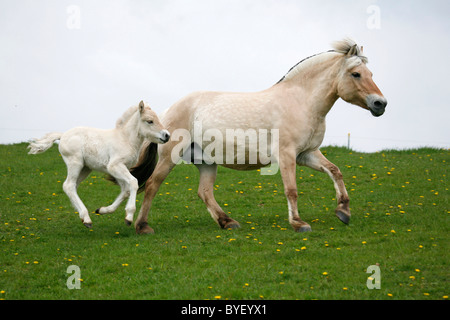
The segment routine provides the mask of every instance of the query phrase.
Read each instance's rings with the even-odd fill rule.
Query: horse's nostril
[[[374,107],[379,108],[385,108],[387,104],[387,101],[383,99],[376,99],[373,103]]]

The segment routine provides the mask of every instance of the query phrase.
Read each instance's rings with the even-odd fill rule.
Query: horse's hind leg
[[[169,154],[169,156],[161,156],[152,174],[146,183],[145,188],[145,194],[143,202],[137,218],[135,222],[135,228],[137,234],[150,234],[155,232],[148,224],[148,215],[154,198],[160,186],[165,179],[169,174],[175,165],[172,161]]]
[[[63,185],[63,189],[69,198],[72,204],[78,212],[80,218],[85,226],[92,229],[92,222],[89,216],[88,210],[83,203],[77,193],[77,188],[79,184],[89,174],[84,165],[74,162],[66,161],[67,167],[67,177]]]
[[[216,178],[217,172],[217,164],[209,165],[206,164],[196,165],[199,170],[200,174],[200,178],[198,191],[198,195],[203,201],[206,205],[209,212],[212,218],[217,222],[220,227],[225,229],[232,228],[239,228],[240,226],[238,222],[230,218],[221,208],[216,201],[213,193],[214,187],[214,183]]]
[[[335,211],[336,215],[343,223],[348,224],[350,220],[351,213],[349,207],[349,199],[348,194],[346,190],[342,175],[338,167],[332,163],[327,159],[323,155],[319,150],[315,151],[307,154],[297,159],[297,164],[307,166],[318,171],[327,173],[333,181],[336,192],[336,197],[338,205]]]

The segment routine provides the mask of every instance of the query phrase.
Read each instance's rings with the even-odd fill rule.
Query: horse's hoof
[[[240,228],[240,224],[236,221],[234,220],[232,220],[228,222],[223,226],[223,229],[238,229]]]
[[[311,232],[312,230],[309,224],[305,224],[295,229],[296,232]]]
[[[153,229],[151,227],[147,226],[149,225],[145,222],[136,225],[136,234],[153,234],[155,233]]]
[[[126,220],[128,219],[125,219],[125,223],[127,226],[131,226],[132,225],[132,221]]]
[[[336,215],[340,221],[341,220],[344,224],[349,224],[350,218],[350,214],[343,212],[344,211],[337,210],[336,213]]]
[[[102,208],[99,208],[95,210],[96,215],[97,214],[100,214],[100,209]]]
[[[92,229],[93,224],[91,223],[83,223],[85,227],[89,228],[87,229]]]

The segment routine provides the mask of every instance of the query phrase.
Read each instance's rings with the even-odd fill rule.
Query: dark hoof
[[[350,218],[350,214],[348,214],[342,211],[338,210],[336,211],[336,215],[340,221],[341,220],[344,224],[349,224]]]
[[[125,219],[125,223],[127,226],[131,226],[132,225],[132,221],[127,221],[129,220]]]
[[[295,229],[296,232],[311,232],[312,230],[310,226],[311,225],[305,224],[301,226],[300,227]]]
[[[99,208],[95,210],[96,215],[97,214],[100,214],[100,208]]]
[[[93,227],[92,223],[83,223],[85,226],[86,227],[89,229],[92,229],[92,225]]]
[[[236,221],[235,220],[231,220],[226,223],[225,224],[222,228],[225,229],[238,229],[240,228],[240,224]]]
[[[136,234],[152,234],[156,233],[154,231],[151,227],[150,228],[146,222],[142,222],[144,223],[137,224],[136,227]]]

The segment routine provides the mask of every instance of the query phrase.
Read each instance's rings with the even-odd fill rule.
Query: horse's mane
[[[138,106],[132,106],[124,112],[122,116],[116,121],[116,128],[122,127],[123,125],[129,121],[133,114],[137,112]]]
[[[357,60],[364,63],[368,63],[367,57],[361,55],[362,52],[360,47],[356,43],[355,41],[349,38],[344,38],[343,40],[337,41],[332,44],[333,50],[331,50],[313,55],[303,59],[292,67],[277,83],[277,84],[281,82],[286,79],[290,79],[296,75],[305,67],[307,62],[311,62],[311,58],[317,57],[324,58],[326,53],[339,53],[344,55],[348,55],[350,53],[351,58],[360,58]]]
[[[358,46],[356,42],[353,40],[349,38],[343,38],[345,39],[339,41],[335,41],[332,45],[334,49],[335,52],[341,53],[345,55],[349,54],[351,51],[351,56],[353,57],[355,56],[361,59],[362,62],[366,64],[368,63],[368,58],[362,55],[362,47]]]

